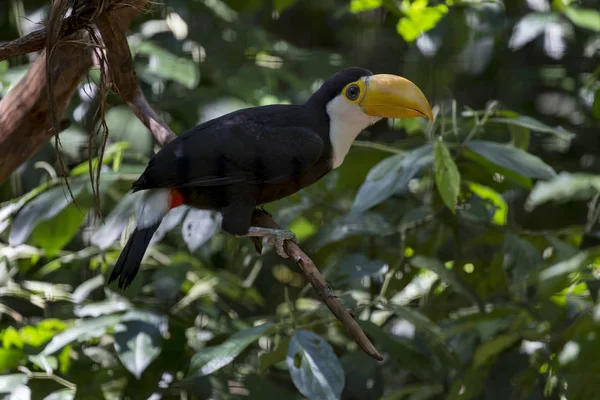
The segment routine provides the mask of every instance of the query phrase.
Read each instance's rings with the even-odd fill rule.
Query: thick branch
[[[52,138],[50,105],[46,90],[48,83],[46,76],[46,60],[47,52],[45,49],[32,65],[25,77],[0,101],[0,147],[2,155],[0,159],[0,183],[4,182],[22,162],[30,157],[44,144]],[[52,68],[49,75],[52,81],[54,97],[52,101],[58,116],[62,115],[78,85],[93,64],[92,50],[83,39],[83,34],[76,34],[65,38],[52,52]],[[131,6],[117,8],[106,13],[107,17],[114,18],[119,27],[125,30],[148,0],[130,0]]]

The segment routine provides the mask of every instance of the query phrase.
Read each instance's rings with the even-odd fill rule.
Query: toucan
[[[163,217],[172,209],[183,205],[221,213],[221,229],[231,235],[262,237],[265,245],[274,245],[278,255],[288,257],[282,247],[285,240],[297,240],[291,231],[251,226],[252,216],[257,207],[289,196],[314,183],[342,164],[354,140],[362,130],[384,118],[403,118],[426,117],[433,121],[433,113],[425,95],[414,83],[402,77],[389,74],[375,74],[364,68],[350,67],[341,70],[330,77],[301,105],[270,105],[241,109],[203,123],[188,130],[167,144],[150,159],[144,172],[132,185],[133,192],[144,191],[136,212],[136,226],[120,255],[109,278],[109,284],[118,278],[118,288],[126,288],[136,276],[146,250]]]

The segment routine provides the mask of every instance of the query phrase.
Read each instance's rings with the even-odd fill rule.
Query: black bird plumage
[[[257,206],[286,197],[319,180],[332,169],[332,146],[329,134],[330,120],[326,108],[327,103],[339,94],[346,85],[372,73],[366,69],[353,67],[342,70],[331,77],[302,105],[273,105],[256,107],[239,110],[201,124],[187,131],[166,145],[151,158],[144,172],[133,185],[133,191],[163,188],[175,188],[182,195],[188,205],[202,209],[219,211],[222,215],[222,229],[233,235],[243,235],[248,232],[253,212]],[[119,287],[127,287],[138,272],[140,262],[154,232],[158,225],[144,229],[136,229],[121,254],[109,279],[109,283],[119,278]]]

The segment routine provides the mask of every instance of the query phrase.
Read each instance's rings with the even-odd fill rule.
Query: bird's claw
[[[276,233],[270,234],[263,237],[263,249],[268,246],[274,246],[277,254],[283,258],[289,258],[288,254],[284,251],[284,244],[287,239],[291,241],[298,244],[298,241],[295,235],[292,231],[285,230],[281,230]]]

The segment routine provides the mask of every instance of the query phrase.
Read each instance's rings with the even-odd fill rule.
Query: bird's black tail
[[[113,269],[108,281],[109,284],[119,278],[118,285],[119,289],[124,289],[129,286],[137,274],[143,257],[153,235],[161,223],[159,222],[152,226],[140,229],[136,228],[130,237],[126,245],[122,251]]]

